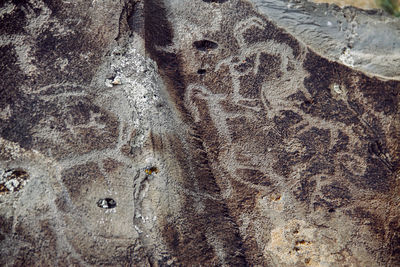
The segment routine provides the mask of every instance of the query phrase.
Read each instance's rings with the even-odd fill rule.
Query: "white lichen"
[[[18,188],[19,184],[20,186],[20,182],[17,180],[15,179],[11,179],[9,180],[4,184],[9,191],[14,192],[15,189]]]
[[[334,84],[333,87],[334,92],[336,92],[338,94],[344,93],[343,92],[341,89],[340,85],[336,84]]]

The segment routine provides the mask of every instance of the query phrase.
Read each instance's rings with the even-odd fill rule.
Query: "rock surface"
[[[391,17],[378,10],[363,10],[352,7],[339,8],[335,5],[308,3],[304,0],[251,0],[260,11],[279,26],[290,32],[314,51],[324,56],[357,70],[384,78],[400,80],[400,31],[400,20],[395,17]]]
[[[400,31],[399,22],[381,14],[369,14],[358,10],[316,6],[299,1],[294,9],[285,1],[198,0],[64,1],[12,1],[0,3],[0,69],[0,265],[9,266],[394,266],[400,265],[399,152],[399,43],[393,33]],[[385,42],[375,44],[373,61],[366,59],[373,43],[365,44],[373,34],[378,37],[383,32],[390,33]],[[333,15],[332,23],[354,28],[344,31],[330,30],[319,22]],[[351,38],[344,44],[355,63],[341,59],[345,38]]]

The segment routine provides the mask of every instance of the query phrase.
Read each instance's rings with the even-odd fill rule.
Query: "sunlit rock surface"
[[[320,4],[311,3],[304,0],[251,0],[260,12],[265,15],[279,26],[291,33],[315,52],[354,69],[376,76],[389,79],[400,80],[400,36],[399,32],[400,24],[399,18],[384,14],[382,10],[363,10],[350,6],[342,9],[336,5]]]
[[[0,69],[0,265],[9,266],[396,266],[400,264],[399,149],[399,63],[398,21],[381,13],[328,7],[303,2],[240,0],[35,1],[7,1],[0,5]]]

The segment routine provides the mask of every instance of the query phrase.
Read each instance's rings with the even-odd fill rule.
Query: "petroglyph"
[[[257,12],[248,1],[237,0],[121,1],[8,1],[0,6],[0,18],[5,22],[0,27],[0,51],[4,56],[1,63],[0,139],[0,265],[153,266],[288,266],[395,265],[399,263],[398,225],[399,103],[399,81],[383,81],[328,60]]]
[[[203,143],[222,194],[235,218],[247,248],[254,248],[255,244],[264,254],[264,260],[257,259],[250,251],[246,256],[259,264],[293,265],[302,263],[311,265],[330,264],[340,261],[340,257],[346,257],[351,262],[364,262],[363,256],[348,257],[352,250],[343,252],[351,240],[345,239],[335,245],[321,237],[316,238],[316,242],[300,242],[297,250],[290,252],[289,247],[284,249],[286,256],[276,250],[274,246],[265,247],[266,243],[274,242],[274,229],[290,218],[305,218],[310,232],[325,231],[319,226],[327,224],[332,231],[342,231],[336,221],[330,218],[335,214],[342,220],[350,220],[347,214],[358,206],[369,206],[362,200],[364,193],[375,199],[380,198],[380,193],[391,194],[388,185],[395,182],[393,154],[389,153],[388,139],[387,122],[396,119],[392,115],[368,112],[372,109],[381,109],[379,103],[368,100],[368,95],[375,80],[336,63],[325,60],[262,17],[248,10],[245,2],[240,2],[242,12],[226,21],[203,36],[190,36],[181,31],[175,31],[173,47],[181,48],[174,52],[179,58],[183,88],[178,85],[168,88],[178,107],[182,103],[193,119]],[[194,51],[195,47],[188,47],[191,38],[195,44],[199,40],[212,40],[216,45],[208,53]],[[394,92],[399,85],[388,82],[378,85],[389,93]],[[361,256],[378,241],[370,239],[370,244],[357,252]],[[280,196],[277,204],[275,200],[258,202],[258,199],[267,199],[270,194]],[[182,27],[177,19],[171,19],[173,29]],[[356,224],[350,223],[348,232],[357,231]],[[254,237],[260,231],[267,236]],[[338,258],[332,255],[339,252],[344,254]],[[179,79],[167,73],[164,77]],[[274,254],[283,256],[278,261]],[[270,222],[271,227],[265,225],[266,220]],[[246,213],[250,208],[254,213]]]
[[[301,102],[293,98],[294,95],[302,95],[305,101],[312,102],[312,97],[304,85],[304,81],[309,75],[302,65],[308,49],[301,47],[302,53],[295,58],[292,50],[288,45],[272,40],[257,42],[248,45],[243,35],[249,29],[262,31],[265,27],[263,20],[254,17],[243,21],[239,21],[234,27],[234,35],[240,47],[239,53],[223,59],[216,63],[215,72],[226,66],[233,86],[232,91],[228,89],[227,93],[214,94],[203,85],[199,84],[191,84],[186,88],[185,105],[197,123],[201,121],[197,105],[197,101],[205,101],[210,115],[221,142],[230,144],[229,152],[222,152],[219,158],[222,164],[231,177],[243,183],[256,188],[261,188],[259,183],[254,184],[242,179],[239,170],[249,168],[254,171],[260,171],[262,177],[266,173],[273,174],[271,179],[278,181],[284,179],[281,173],[272,167],[278,163],[273,155],[275,148],[269,146],[260,152],[252,145],[255,139],[246,137],[239,140],[233,136],[238,133],[237,123],[246,125],[243,129],[253,129],[252,125],[261,125],[258,135],[263,136],[271,132],[282,138],[284,152],[300,155],[309,153],[309,147],[303,142],[312,132],[325,133],[327,137],[326,141],[326,150],[320,153],[325,154],[334,147],[338,134],[345,129],[352,131],[345,123],[340,123],[323,120],[316,120],[301,108]],[[356,164],[348,166],[348,170],[362,176],[365,171],[366,159],[360,157],[356,154],[337,151],[339,161],[347,164],[355,160]],[[240,82],[248,79],[257,80],[257,76],[261,76],[263,81],[257,88],[247,88]],[[301,170],[306,171],[308,164],[313,165],[312,161],[319,162],[318,155],[297,167],[289,166],[301,175]],[[257,158],[258,162],[244,161],[238,158],[244,148],[250,148],[252,161]],[[261,67],[263,58],[275,58],[269,70]],[[256,91],[252,98],[247,98],[242,94],[243,90],[251,90]],[[291,127],[297,128],[293,139],[286,133]],[[289,122],[293,123],[286,129],[279,127],[279,122]],[[228,103],[239,108],[228,111],[223,107]],[[357,140],[351,135],[352,140],[347,143],[351,144],[357,144]],[[272,75],[263,78],[264,73],[270,71]],[[260,113],[264,116],[254,118],[256,113]],[[249,136],[256,134],[248,132]],[[240,107],[248,109],[243,111]],[[271,185],[269,181],[267,188]]]

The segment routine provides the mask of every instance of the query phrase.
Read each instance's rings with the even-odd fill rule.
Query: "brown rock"
[[[11,266],[89,266],[360,266],[395,266],[400,264],[399,187],[399,81],[381,79],[376,75],[346,66],[322,55],[257,11],[250,2],[242,0],[206,1],[136,0],[117,3],[113,1],[9,1],[0,5],[0,50],[2,54],[0,80],[0,185],[7,183],[8,170],[24,170],[24,186],[0,195],[0,265]]]

